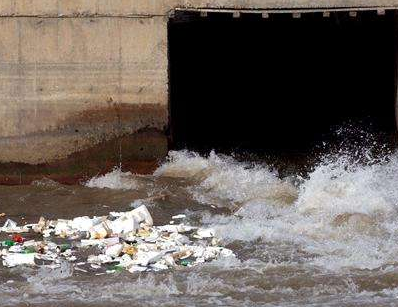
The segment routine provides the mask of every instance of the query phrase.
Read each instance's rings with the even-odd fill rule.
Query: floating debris
[[[184,214],[180,214],[172,216],[172,219],[181,219],[186,218],[186,215]]]
[[[7,233],[15,233],[28,232],[29,230],[29,228],[25,226],[19,227],[16,222],[10,219],[7,219],[5,223],[1,229],[0,230]]]
[[[22,253],[8,253],[4,255],[3,256],[3,265],[9,267],[13,267],[19,265],[35,265],[34,258],[35,260],[35,254],[33,253],[26,253],[28,254]]]
[[[218,258],[234,256],[233,251],[219,246],[219,241],[215,236],[214,230],[195,227],[181,223],[170,225],[154,226],[152,217],[145,205],[143,205],[133,210],[125,212],[111,212],[108,216],[94,217],[83,216],[68,220],[64,219],[50,220],[41,217],[37,224],[32,224],[19,227],[13,220],[8,220],[0,230],[7,233],[13,233],[12,240],[6,240],[0,243],[3,266],[10,267],[21,265],[45,265],[49,267],[59,267],[61,261],[75,262],[80,257],[77,252],[83,250],[92,249],[96,251],[73,265],[76,270],[85,273],[95,270],[103,269],[105,273],[95,273],[98,274],[113,273],[125,270],[132,273],[148,271],[157,271],[169,269],[175,267],[189,267]],[[19,233],[23,232],[33,232],[43,236],[43,241],[27,240]],[[49,240],[49,236],[67,241],[61,244],[57,244]],[[172,219],[180,219],[185,218],[184,213],[172,217]]]

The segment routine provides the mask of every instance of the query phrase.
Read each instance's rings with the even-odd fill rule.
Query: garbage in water
[[[172,216],[172,219],[181,219],[186,218],[186,215],[184,214],[180,214]]]
[[[15,233],[28,232],[29,230],[27,226],[23,226],[21,227],[17,226],[17,223],[10,219],[7,219],[5,223],[1,229],[0,230],[7,233]]]
[[[15,234],[12,236],[12,240],[17,243],[23,243],[24,239],[20,234]]]
[[[15,222],[8,219],[0,231],[12,234],[10,239],[1,242],[1,254],[3,266],[12,267],[23,265],[35,266],[40,265],[45,265],[51,268],[59,267],[62,261],[74,263],[74,268],[78,271],[84,273],[94,270],[106,270],[102,273],[113,273],[125,270],[131,272],[157,271],[180,267],[190,267],[222,257],[234,256],[233,252],[227,248],[221,247],[213,229],[204,229],[183,224],[154,226],[152,217],[145,205],[143,205],[133,210],[125,212],[110,212],[108,216],[93,217],[83,216],[68,220],[64,219],[50,220],[41,217],[37,224],[31,224],[21,227]],[[88,250],[93,253],[88,255],[86,259],[81,259],[79,251]],[[29,234],[42,236],[42,240],[27,240]],[[172,219],[185,219],[184,213],[172,217]],[[50,241],[51,236],[57,243]],[[27,232],[26,236],[20,235]],[[59,244],[59,240],[65,241]]]
[[[26,265],[34,265],[35,254],[33,253],[26,254],[22,253],[8,253],[4,255],[3,256],[3,265],[8,267],[12,267],[25,264]]]

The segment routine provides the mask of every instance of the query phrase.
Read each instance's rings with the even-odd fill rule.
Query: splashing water
[[[190,188],[195,199],[203,203],[211,203],[221,205],[231,205],[235,210],[237,203],[239,208],[234,215],[204,215],[203,222],[212,225],[229,243],[235,240],[250,241],[259,239],[268,244],[289,244],[299,247],[304,251],[312,255],[311,263],[329,269],[337,270],[345,268],[374,269],[395,261],[398,249],[398,239],[395,235],[398,228],[397,208],[398,202],[398,154],[392,154],[379,163],[352,163],[349,156],[344,155],[333,159],[325,159],[311,171],[306,179],[301,179],[302,183],[297,186],[287,179],[279,179],[277,174],[264,167],[251,167],[228,158],[223,158],[212,153],[206,160],[188,152],[172,152],[169,161],[156,171],[157,176],[181,176],[180,168],[185,169],[185,173],[196,179],[198,183]]]
[[[129,190],[133,190],[138,188],[138,184],[135,180],[131,172],[122,172],[120,168],[116,168],[111,172],[101,176],[97,176],[92,178],[85,183],[85,186],[92,188],[107,188],[112,189]]]
[[[296,188],[290,183],[288,179],[284,180],[279,179],[276,172],[272,172],[268,167],[262,166],[251,166],[245,163],[241,163],[228,156],[218,156],[212,151],[208,158],[201,157],[194,153],[183,151],[181,152],[169,152],[169,161],[156,170],[154,176],[180,177],[188,177],[200,183],[192,186],[191,191],[196,200],[202,203],[231,206],[232,205],[245,203],[250,200],[268,200],[272,202],[278,202],[282,205],[293,201],[297,196]]]
[[[305,176],[299,175],[284,177],[267,165],[244,162],[212,152],[206,157],[187,151],[171,151],[165,163],[158,168],[148,182],[140,181],[139,177],[118,169],[87,181],[85,189],[106,188],[116,191],[145,190],[145,195],[155,195],[160,191],[168,191],[166,199],[134,200],[133,206],[143,201],[151,203],[153,212],[158,212],[159,218],[168,218],[177,213],[186,213],[188,223],[212,227],[227,246],[236,252],[237,258],[232,261],[217,261],[189,270],[131,276],[127,274],[85,277],[65,268],[62,272],[33,270],[3,278],[0,288],[4,300],[10,304],[56,302],[60,297],[67,302],[78,302],[82,304],[123,305],[149,306],[167,304],[173,305],[282,306],[354,306],[390,306],[395,304],[398,292],[398,153],[392,152],[377,156],[368,148],[356,148],[354,153],[341,150],[323,156]],[[15,299],[15,289],[22,286],[27,295]],[[15,279],[14,283],[6,283],[9,278]]]

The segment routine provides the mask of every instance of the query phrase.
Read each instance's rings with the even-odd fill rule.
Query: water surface
[[[305,172],[292,166],[280,173],[267,163],[239,161],[235,158],[211,153],[206,157],[187,151],[170,152],[168,160],[150,176],[135,175],[116,169],[111,173],[91,179],[85,186],[64,186],[48,180],[38,181],[29,186],[0,186],[0,208],[7,216],[0,219],[11,218],[20,223],[36,222],[41,215],[50,218],[71,218],[76,216],[106,214],[110,211],[122,211],[141,204],[146,204],[153,216],[155,224],[168,223],[172,215],[186,213],[189,224],[213,227],[226,247],[233,249],[237,256],[233,259],[219,260],[195,267],[169,271],[131,274],[127,272],[96,276],[94,272],[86,273],[74,270],[67,262],[57,269],[19,267],[10,269],[0,266],[0,305],[77,306],[160,306],[367,306],[396,306],[398,293],[398,153],[392,152],[375,157],[371,151],[362,149],[357,152],[335,152],[317,159]]]

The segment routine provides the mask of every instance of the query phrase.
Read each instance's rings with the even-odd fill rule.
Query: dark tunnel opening
[[[196,12],[179,12],[169,21],[170,102],[172,149],[212,150],[225,151],[247,150],[258,152],[295,153],[310,151],[315,144],[325,140],[334,128],[349,123],[359,124],[375,130],[392,134],[395,130],[395,15],[392,10],[381,16],[374,11],[359,12],[355,18],[347,12],[332,13],[327,18],[321,13],[302,14],[300,18],[293,18],[291,14],[270,14],[269,18],[262,18],[262,14],[242,14],[238,19],[227,13],[210,13],[204,18]]]

